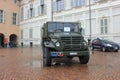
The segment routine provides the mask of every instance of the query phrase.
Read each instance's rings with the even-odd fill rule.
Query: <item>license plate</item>
[[[77,55],[77,53],[75,52],[71,52],[70,55]]]

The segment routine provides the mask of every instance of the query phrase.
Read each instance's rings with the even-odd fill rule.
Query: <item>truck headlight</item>
[[[60,42],[56,42],[56,46],[59,47],[60,47]]]
[[[88,44],[85,42],[83,42],[84,46],[86,46]]]

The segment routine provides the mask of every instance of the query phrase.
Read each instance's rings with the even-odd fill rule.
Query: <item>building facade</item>
[[[18,27],[19,23],[19,10],[20,12],[19,7],[20,9],[19,5],[19,1],[17,0],[0,0],[0,47],[5,47],[5,45],[6,45],[10,42],[12,42],[17,45],[19,41],[19,25]]]
[[[89,21],[89,0],[21,0],[20,13],[20,42],[19,44],[27,45],[29,46],[31,44],[38,46],[40,46],[41,42],[41,28],[45,22],[50,21],[58,21],[75,22],[79,22],[84,31],[83,34],[84,34],[86,39],[87,39],[90,37],[90,33],[92,38],[92,39],[98,37],[102,37],[110,39],[115,41],[116,42],[120,43],[120,4],[120,0],[90,0],[91,12],[91,26],[90,28]],[[90,30],[91,28],[91,32]]]

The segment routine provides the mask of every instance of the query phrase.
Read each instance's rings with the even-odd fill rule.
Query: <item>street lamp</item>
[[[51,0],[51,21],[53,21],[53,0]]]
[[[90,0],[89,1],[89,21],[90,31],[90,35],[89,36],[91,41],[91,32],[92,34],[91,30],[92,32],[91,27],[91,4]]]

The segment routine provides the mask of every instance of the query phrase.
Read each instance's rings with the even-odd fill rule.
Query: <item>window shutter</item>
[[[82,6],[85,5],[85,0],[81,0],[81,4]]]
[[[19,15],[17,13],[16,20],[16,25],[19,25]]]
[[[73,0],[71,0],[71,7],[73,7]]]
[[[13,24],[13,12],[11,15],[11,24]]]
[[[40,3],[42,5],[44,5],[44,0],[41,0]]]
[[[6,13],[7,12],[3,11],[3,23],[5,23],[6,17]]]
[[[40,10],[40,6],[38,6],[38,17],[41,13]]]
[[[45,4],[44,6],[44,14],[46,14],[47,10],[47,6]]]
[[[33,16],[31,17],[35,17],[35,8],[33,8],[32,14]]]
[[[30,8],[33,8],[33,4],[30,4]]]
[[[64,1],[62,0],[61,3],[62,5],[61,6],[63,11],[64,7]]]
[[[108,19],[103,20],[105,21],[104,25],[105,23],[105,33],[108,33],[108,27],[107,29],[108,25]]]
[[[52,6],[54,7],[52,7],[53,11],[57,11],[57,3],[54,1]]]
[[[75,7],[76,5],[76,1],[78,0],[72,0],[72,7]]]
[[[20,14],[21,13],[20,15],[21,17],[21,22],[23,20],[24,16],[24,8],[22,6]]]
[[[28,8],[27,13],[27,19],[29,19],[30,10]]]

